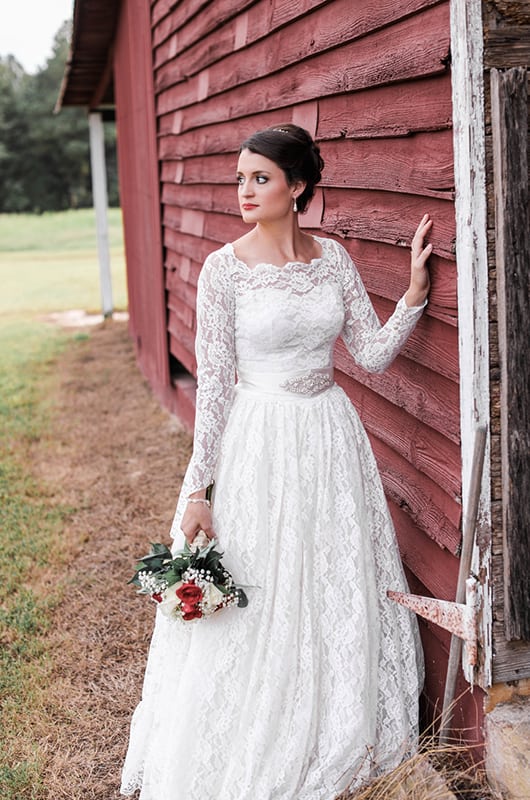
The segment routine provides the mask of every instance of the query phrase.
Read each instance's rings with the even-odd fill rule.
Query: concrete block
[[[494,790],[500,793],[507,800],[530,800],[530,698],[519,698],[513,702],[498,704],[486,717],[486,768],[489,782]]]

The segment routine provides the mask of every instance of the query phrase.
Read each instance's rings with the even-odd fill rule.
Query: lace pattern
[[[190,627],[174,625],[159,613],[151,646],[141,702],[134,714],[121,791],[128,796],[140,789],[139,800],[332,800],[350,783],[396,766],[415,746],[422,665],[416,622],[410,612],[387,599],[386,589],[406,590],[392,523],[367,435],[348,397],[336,384],[312,396],[323,364],[331,364],[334,341],[341,333],[353,357],[368,369],[381,370],[395,357],[422,311],[408,308],[401,300],[388,323],[381,327],[353,264],[340,244],[322,239],[322,257],[307,265],[291,263],[282,269],[262,264],[252,271],[236,259],[229,245],[209,256],[201,273],[198,302],[198,344],[199,374],[195,447],[173,523],[176,549],[183,544],[180,522],[188,493],[215,480],[214,523],[228,569],[248,588],[249,606],[244,611],[232,608]],[[293,372],[297,379],[285,394],[234,391],[235,370],[251,374]]]

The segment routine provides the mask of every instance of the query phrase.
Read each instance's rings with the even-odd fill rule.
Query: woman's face
[[[299,194],[302,189],[296,190],[296,186],[289,186],[284,172],[274,161],[245,149],[240,153],[237,169],[238,196],[241,213],[244,221],[249,223],[270,222],[283,218],[292,213],[293,201],[295,194]]]

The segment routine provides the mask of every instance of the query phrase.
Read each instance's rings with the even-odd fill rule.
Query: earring
[[[297,198],[295,197],[294,196],[293,207],[293,212],[295,212],[295,214],[298,210],[297,202]]]

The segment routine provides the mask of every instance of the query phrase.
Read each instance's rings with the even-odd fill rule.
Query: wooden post
[[[105,160],[104,135],[102,116],[101,112],[90,112],[89,117],[90,147],[93,199],[96,215],[96,222],[100,277],[100,287],[102,307],[104,317],[112,316],[113,311],[112,288],[111,278],[107,212],[108,203]]]
[[[502,71],[491,69],[492,120],[495,208],[497,292],[499,343],[501,370],[501,444],[504,562],[505,633],[508,640],[521,639],[530,640],[530,353],[528,327],[530,316],[530,222],[529,218],[527,72],[525,66]]]
[[[456,247],[458,278],[458,306],[462,475],[462,500],[464,508],[469,506],[472,482],[474,438],[477,426],[489,426],[490,407],[489,384],[489,342],[486,166],[483,76],[483,37],[481,0],[451,0],[451,32],[454,168],[455,173]],[[478,681],[483,686],[490,685],[492,674],[490,579],[491,571],[491,548],[483,544],[481,550],[474,549],[472,570],[480,577],[484,602],[481,614],[481,649]],[[490,541],[490,473],[488,432],[486,443],[486,451],[477,518],[477,540]],[[465,677],[471,682],[473,676],[469,671]]]

